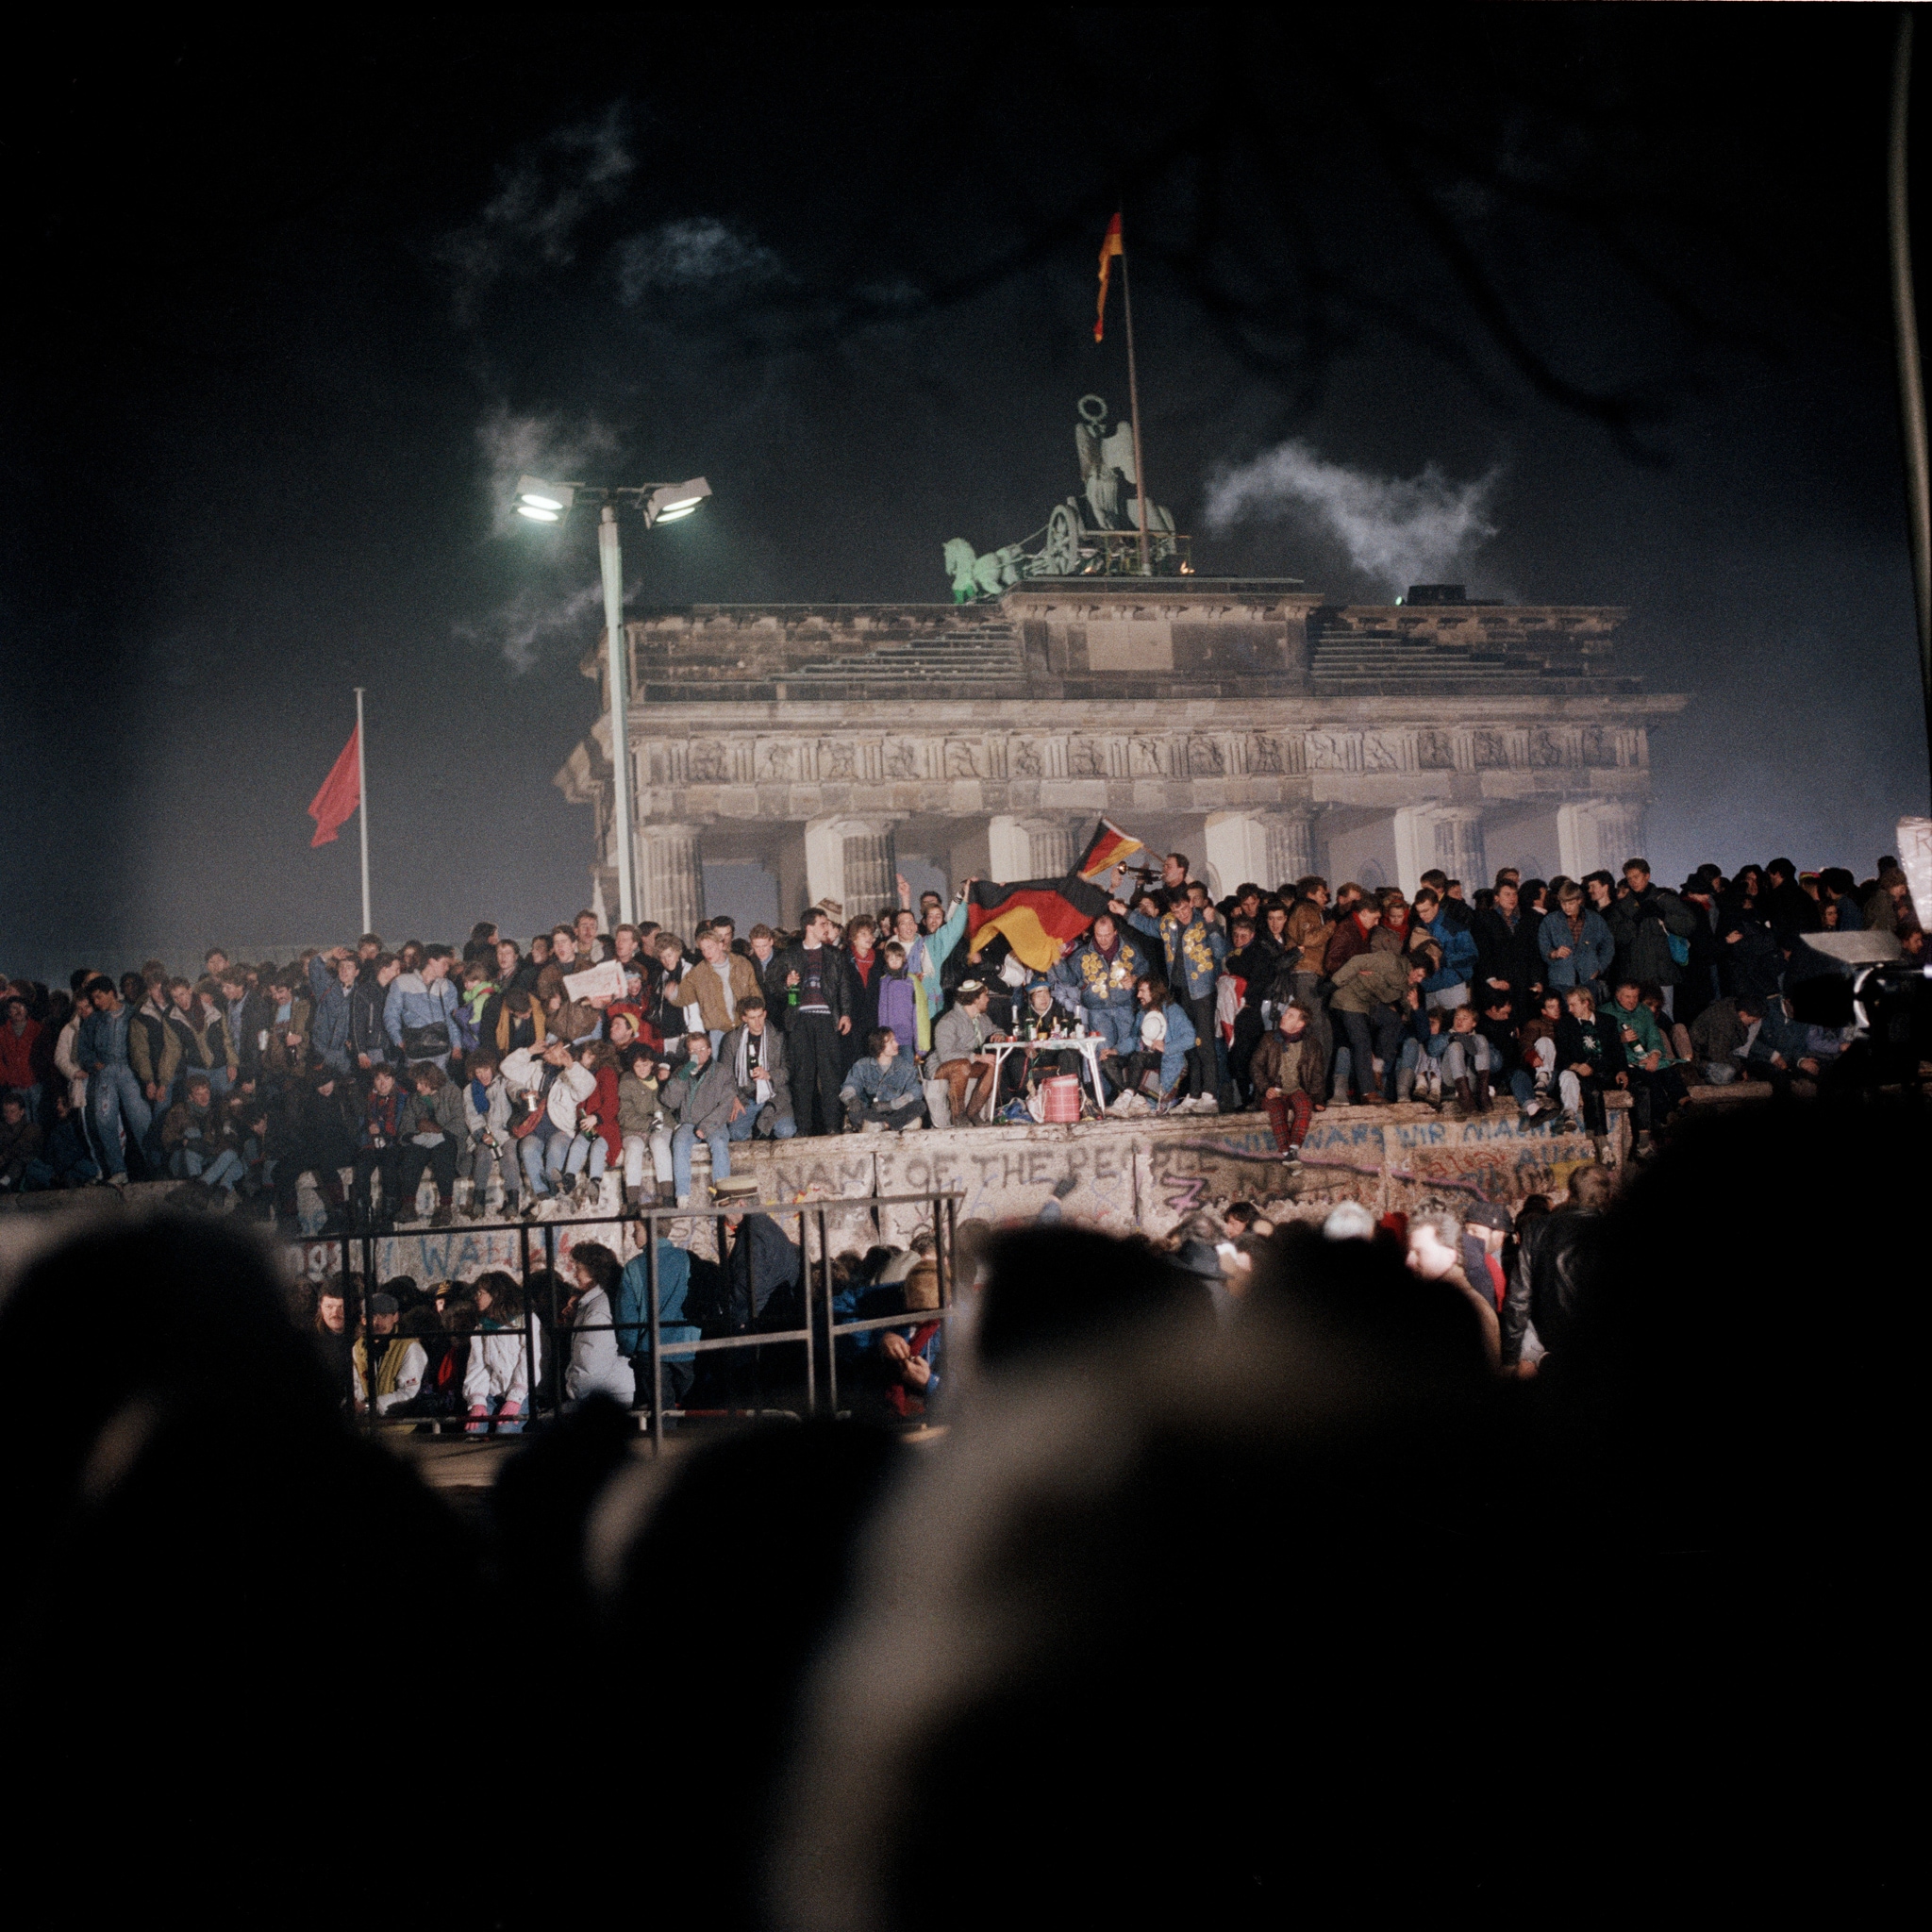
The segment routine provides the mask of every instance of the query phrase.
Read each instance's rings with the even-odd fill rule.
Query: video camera
[[[1893,934],[1875,931],[1807,935],[1805,945],[1835,961],[1843,971],[1819,974],[1788,984],[1787,996],[1793,1018],[1807,1024],[1856,1029],[1840,1063],[1842,1074],[1869,1089],[1890,1085],[1917,1086],[1921,1063],[1932,1058],[1932,965],[1906,958]]]

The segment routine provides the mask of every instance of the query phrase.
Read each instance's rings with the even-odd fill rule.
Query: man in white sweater
[[[520,1047],[505,1057],[501,1075],[511,1091],[543,1106],[546,1119],[521,1141],[521,1158],[532,1202],[551,1196],[555,1181],[568,1167],[580,1107],[595,1091],[595,1074],[574,1059],[569,1044],[560,1039],[547,1039],[540,1051]]]

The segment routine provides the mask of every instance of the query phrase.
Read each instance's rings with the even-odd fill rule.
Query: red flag
[[[1108,225],[1100,252],[1098,272],[1099,287],[1094,336],[1097,343],[1103,341],[1105,311],[1109,284],[1111,260],[1117,257],[1124,257],[1123,226],[1121,214],[1117,212]]]
[[[317,823],[311,848],[336,841],[340,826],[355,813],[360,802],[359,778],[359,726],[354,731],[307,811]]]

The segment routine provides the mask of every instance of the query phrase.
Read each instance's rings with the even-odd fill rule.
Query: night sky
[[[583,903],[591,828],[551,784],[594,708],[576,663],[600,625],[591,520],[545,533],[506,515],[519,467],[619,481],[708,476],[716,501],[675,528],[626,531],[629,610],[700,601],[944,600],[943,540],[1017,541],[1077,485],[1071,427],[1083,391],[1126,405],[1122,341],[1091,342],[1095,253],[1108,215],[1126,207],[1152,493],[1173,507],[1204,571],[1299,576],[1339,599],[1384,598],[1410,575],[1460,578],[1474,595],[1629,606],[1628,667],[1693,701],[1656,740],[1652,858],[1670,882],[1699,859],[1873,865],[1899,814],[1927,808],[1884,257],[1884,141],[1894,15],[1890,8],[1518,8],[1253,16],[1193,12],[531,16],[178,35],[87,24],[17,52],[9,104],[11,352],[7,358],[6,801],[0,971],[188,962],[217,940],[251,956],[350,937],[358,924],[355,836],[312,852],[305,808],[352,726],[352,686],[367,684],[375,925],[388,937],[461,938],[479,915],[522,937]],[[1216,491],[1246,512],[1210,534]]]

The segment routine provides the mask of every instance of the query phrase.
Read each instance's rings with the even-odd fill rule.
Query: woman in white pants
[[[641,1204],[644,1195],[644,1165],[647,1150],[652,1161],[655,1181],[668,1185],[674,1179],[671,1154],[672,1126],[661,1111],[654,1065],[643,1046],[628,1050],[626,1065],[619,1080],[619,1124],[623,1146],[624,1175],[628,1201]]]

